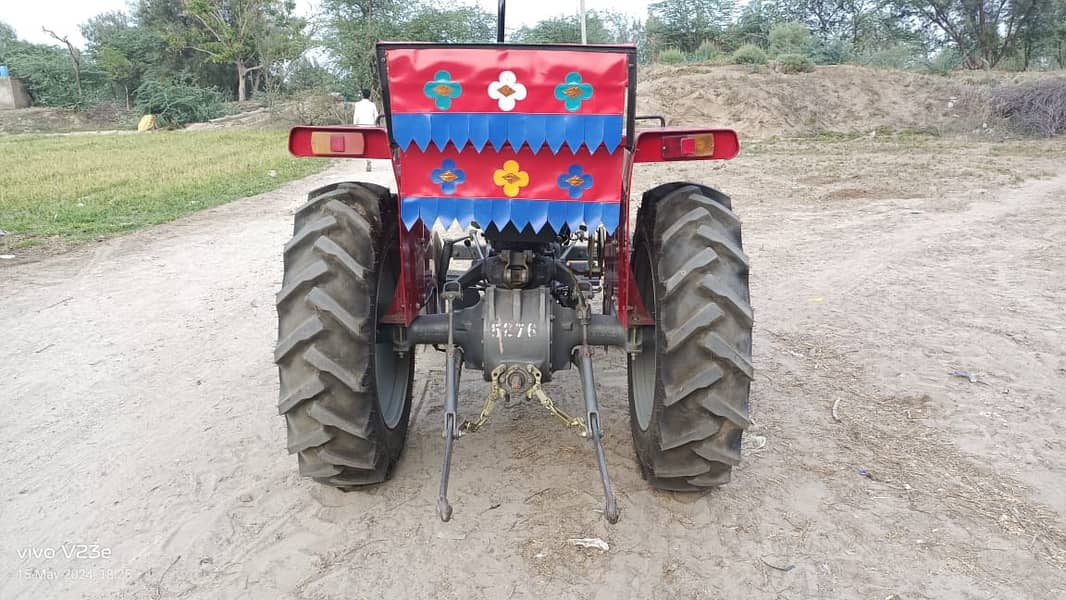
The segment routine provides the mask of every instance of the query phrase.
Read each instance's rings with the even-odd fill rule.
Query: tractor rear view
[[[289,452],[297,455],[301,474],[345,490],[386,481],[400,459],[408,427],[417,345],[434,345],[446,355],[442,471],[437,511],[445,522],[453,515],[447,496],[451,456],[458,437],[478,431],[503,399],[532,401],[590,442],[599,464],[608,522],[620,518],[601,444],[602,432],[592,347],[612,346],[627,354],[630,418],[636,456],[648,483],[663,490],[694,491],[726,483],[740,458],[742,433],[748,425],[752,315],[740,225],[725,194],[694,183],[667,183],[645,192],[635,219],[629,209],[631,173],[636,163],[733,158],[740,148],[731,130],[638,128],[635,112],[636,52],[633,46],[447,45],[384,43],[377,48],[388,128],[297,127],[290,133],[290,150],[300,156],[392,159],[399,194],[369,183],[337,183],[314,191],[295,217],[294,236],[284,249],[284,282],[277,298],[279,333],[275,357],[281,374],[280,411],[287,420]],[[581,414],[570,415],[549,389],[555,372],[575,368],[582,384]],[[458,392],[460,375],[480,370],[487,387],[480,413],[461,419]]]

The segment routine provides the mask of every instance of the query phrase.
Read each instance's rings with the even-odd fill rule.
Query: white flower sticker
[[[511,71],[504,71],[500,73],[499,80],[489,84],[488,89],[488,94],[490,98],[498,101],[499,108],[504,111],[510,111],[515,108],[517,101],[525,99],[527,94],[525,85],[517,82],[516,75]]]

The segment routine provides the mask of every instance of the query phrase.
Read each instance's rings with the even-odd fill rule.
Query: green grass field
[[[288,153],[284,131],[232,131],[164,132],[132,135],[0,136],[0,229],[8,233],[0,238],[0,249],[19,249],[54,241],[62,245],[129,232],[153,224],[166,222],[202,209],[279,187],[285,182],[317,172],[329,164],[326,160],[292,158]]]

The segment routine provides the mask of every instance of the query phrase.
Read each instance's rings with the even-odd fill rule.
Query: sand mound
[[[786,75],[772,71],[755,73],[745,66],[687,66],[655,67],[644,72],[638,85],[638,114],[663,114],[671,126],[696,125],[734,128],[745,138],[763,138],[773,135],[801,135],[822,131],[865,132],[884,127],[895,129],[916,128],[943,130],[966,130],[974,128],[958,110],[959,98],[966,95],[976,83],[964,76],[945,77],[846,65],[820,66],[812,73]]]

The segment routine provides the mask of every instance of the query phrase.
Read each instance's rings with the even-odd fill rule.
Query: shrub
[[[812,57],[817,64],[828,65],[832,65],[845,64],[851,61],[853,57],[853,49],[851,43],[842,37],[837,37],[826,41],[819,42],[814,48],[812,52]]]
[[[857,62],[864,65],[880,68],[895,69],[910,69],[920,64],[924,57],[924,52],[913,46],[902,44],[867,53],[859,57]]]
[[[782,54],[777,57],[775,66],[778,71],[787,74],[804,73],[813,72],[815,68],[813,61],[808,57],[804,55],[794,54]]]
[[[738,48],[732,55],[732,63],[737,64],[761,65],[767,63],[767,54],[760,48],[749,43]]]
[[[771,54],[810,54],[812,43],[809,29],[805,24],[798,22],[790,22],[776,25],[771,28],[768,35],[769,47]]]
[[[164,83],[150,80],[143,83],[134,92],[136,108],[144,114],[155,114],[162,125],[173,126],[206,121],[223,115],[222,93],[212,88],[204,88],[182,83]]]
[[[291,117],[297,124],[312,125],[330,125],[351,124],[352,114],[339,95],[323,90],[313,90],[302,94],[294,99],[290,105]]]
[[[703,63],[711,61],[719,57],[721,53],[717,45],[708,40],[701,43],[699,47],[689,55],[689,62]]]
[[[953,48],[945,48],[939,52],[930,60],[925,63],[925,70],[931,74],[946,75],[958,69],[962,66],[962,58],[958,51]]]
[[[679,50],[675,48],[669,48],[660,52],[658,56],[658,62],[662,64],[669,64],[667,65],[679,64],[685,62],[685,55]]]
[[[1023,133],[1036,134],[1049,137],[1066,132],[1066,79],[1050,79],[1025,85],[994,89],[989,92],[989,103],[994,114],[1006,118],[1014,128]]]

